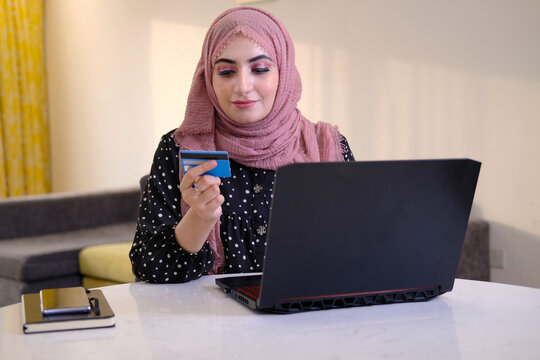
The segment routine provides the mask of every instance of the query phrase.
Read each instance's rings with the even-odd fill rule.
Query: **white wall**
[[[358,160],[446,157],[470,157],[483,162],[473,214],[491,222],[491,247],[504,251],[504,269],[492,269],[492,280],[501,282],[540,287],[540,181],[540,169],[538,165],[540,121],[540,2],[535,0],[406,0],[332,0],[276,0],[258,5],[272,11],[286,24],[296,44],[298,65],[303,79],[304,90],[300,108],[313,121],[325,120],[337,124],[347,137]],[[49,80],[53,154],[53,185],[55,191],[95,190],[135,185],[139,177],[148,171],[155,146],[161,134],[178,126],[183,116],[187,94],[206,28],[220,12],[235,5],[233,0],[180,1],[176,0],[46,0],[46,44]]]

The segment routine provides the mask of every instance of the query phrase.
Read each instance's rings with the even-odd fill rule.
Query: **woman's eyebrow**
[[[266,55],[262,54],[264,55],[259,55],[248,60],[249,63],[252,63],[257,61],[261,59],[266,59],[272,61],[273,61],[271,58]],[[225,58],[220,58],[215,61],[215,65],[216,64],[220,62],[223,62],[231,64],[236,64],[237,62],[233,60]]]
[[[220,58],[216,60],[214,64],[216,64],[220,62],[223,62],[232,64],[236,64],[236,61],[224,58]]]
[[[249,63],[255,62],[261,59],[266,59],[272,61],[274,61],[271,58],[266,55],[262,54],[264,55],[260,55],[255,57],[248,60]]]

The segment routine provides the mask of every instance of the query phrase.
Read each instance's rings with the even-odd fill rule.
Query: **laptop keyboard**
[[[259,299],[260,289],[260,285],[251,285],[247,286],[243,286],[238,288],[237,291],[238,291],[247,296],[255,300]]]

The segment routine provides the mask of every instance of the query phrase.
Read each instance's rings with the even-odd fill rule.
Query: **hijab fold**
[[[302,88],[300,77],[295,64],[295,56],[293,42],[283,24],[271,14],[261,9],[249,7],[236,7],[225,12],[212,23],[204,40],[201,57],[197,66],[188,98],[184,121],[174,134],[175,140],[181,149],[211,151],[215,150],[228,151],[230,158],[243,165],[256,168],[274,170],[283,165],[299,162],[342,161],[341,137],[336,127],[322,122],[315,124],[306,119],[297,108],[297,103],[300,99]],[[273,59],[279,70],[279,83],[272,109],[266,117],[252,124],[238,124],[227,116],[220,107],[212,85],[213,66],[228,44],[239,33],[251,39],[267,52],[268,56]],[[218,221],[207,240],[215,258],[213,268],[209,273],[223,273],[224,261],[223,245],[220,238]],[[182,216],[188,211],[189,207],[182,199],[181,204]]]

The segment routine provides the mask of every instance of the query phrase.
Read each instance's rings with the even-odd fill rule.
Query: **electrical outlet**
[[[490,249],[490,266],[491,268],[500,269],[504,269],[504,253],[502,249]]]

